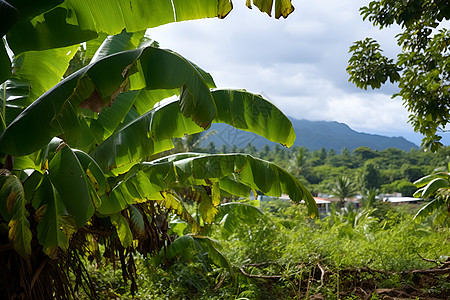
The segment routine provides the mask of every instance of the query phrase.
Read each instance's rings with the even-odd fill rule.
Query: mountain
[[[294,146],[302,146],[312,150],[324,148],[327,150],[333,149],[338,153],[345,147],[351,151],[361,146],[366,146],[374,150],[382,150],[388,148],[397,148],[405,151],[409,151],[413,148],[418,150],[418,146],[402,137],[389,137],[380,135],[370,134],[355,131],[345,124],[333,121],[317,121],[299,120],[290,118],[297,136]],[[249,142],[259,149],[266,144],[273,146],[275,143],[269,141],[255,134],[239,130],[224,124],[213,124],[210,130],[215,130],[217,134],[210,134],[202,143],[203,147],[212,141],[218,148],[225,144],[229,147],[235,145],[239,148],[245,147]]]

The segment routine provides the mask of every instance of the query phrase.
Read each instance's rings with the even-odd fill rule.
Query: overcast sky
[[[345,123],[356,131],[391,136],[403,136],[420,146],[421,136],[413,132],[411,125],[407,123],[408,113],[399,98],[391,99],[391,95],[396,91],[396,87],[390,86],[374,91],[366,91],[358,89],[348,82],[348,75],[345,70],[349,59],[348,49],[353,42],[371,36],[380,42],[385,54],[393,58],[398,50],[394,37],[399,31],[398,27],[381,31],[367,22],[363,22],[359,14],[359,7],[368,3],[368,1],[347,0],[293,1],[296,10],[286,19],[277,20],[262,13],[255,7],[251,10],[245,7],[243,0],[234,0],[234,10],[223,20],[208,19],[168,24],[149,30],[150,36],[159,42],[161,48],[171,49],[191,60],[213,76],[218,88],[243,88],[251,92],[262,94],[274,103],[287,115],[298,119],[336,121]],[[301,132],[297,132],[297,136],[301,138]]]

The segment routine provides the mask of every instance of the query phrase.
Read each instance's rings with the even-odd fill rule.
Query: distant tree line
[[[351,151],[344,147],[339,154],[334,150],[321,149],[312,151],[302,147],[285,148],[279,145],[271,146],[265,145],[259,150],[253,145],[249,143],[245,148],[224,145],[217,147],[211,142],[203,147],[197,146],[191,151],[214,153],[247,153],[259,158],[275,163],[291,172],[297,178],[314,194],[323,193],[331,193],[339,176],[344,176],[350,179],[358,191],[363,194],[371,190],[376,190],[381,193],[391,193],[398,192],[405,196],[411,196],[417,189],[412,182],[435,171],[446,167],[450,157],[450,147],[443,147],[436,154],[429,151],[412,149],[408,152],[393,148],[377,151],[364,146],[357,148]]]

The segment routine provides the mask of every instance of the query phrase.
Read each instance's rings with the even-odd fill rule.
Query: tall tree
[[[380,173],[375,164],[371,162],[369,162],[364,165],[364,168],[362,174],[362,188],[365,190],[370,190],[379,189],[381,185]]]
[[[384,56],[378,42],[371,38],[355,42],[350,48],[351,56],[347,70],[350,75],[350,79],[357,87],[366,89],[370,86],[373,90],[388,82],[397,83],[401,90],[392,97],[400,97],[410,113],[409,121],[415,130],[423,135],[422,146],[431,148],[434,152],[442,145],[440,141],[447,125],[450,120],[450,42],[450,31],[446,25],[446,21],[450,20],[450,6],[447,0],[410,0],[406,1],[386,0],[375,0],[360,9],[362,17],[381,29],[394,25],[399,25],[403,31],[396,36],[397,43],[402,49],[395,60]]]

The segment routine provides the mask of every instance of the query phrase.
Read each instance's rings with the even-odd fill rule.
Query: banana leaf
[[[261,160],[245,154],[218,154],[214,155],[194,154],[181,154],[172,156],[164,160],[138,164],[131,168],[124,179],[112,189],[109,200],[103,202],[99,210],[106,214],[112,214],[125,208],[130,204],[139,201],[155,200],[162,191],[175,187],[198,185],[209,185],[216,180],[220,180],[234,174],[238,181],[269,196],[281,196],[281,193],[286,193],[295,202],[305,201],[310,216],[318,216],[318,211],[313,197],[300,182],[287,172],[272,163]]]
[[[438,177],[433,179],[427,183],[428,184],[414,193],[414,197],[428,198],[429,197],[435,193],[438,189],[443,188],[449,188],[450,186],[449,182],[447,179],[441,178]]]
[[[8,232],[8,236],[14,248],[22,257],[26,258],[30,256],[31,252],[31,244],[32,234],[30,228],[30,224],[27,218],[29,214],[25,206],[28,202],[25,196],[24,189],[20,180],[15,175],[0,175],[0,212],[4,220],[8,222],[9,231]]]
[[[174,147],[171,138],[180,138],[187,134],[194,134],[204,130],[192,121],[184,117],[179,109],[179,102],[172,102],[156,108],[136,119],[125,127],[117,131],[95,149],[92,154],[104,172],[112,171],[113,173],[124,172],[128,170],[126,166],[130,167],[134,164],[157,152],[154,148],[166,150]],[[295,133],[289,119],[277,108],[273,104],[259,96],[240,90],[213,90],[212,95],[219,114],[213,121],[229,124],[236,128],[256,133],[272,141],[291,146],[295,140]],[[164,141],[168,142],[167,147],[155,147],[155,143]]]
[[[88,108],[94,111],[98,111],[115,100],[118,94],[128,88],[167,89],[181,88],[181,97],[180,102],[181,110],[186,117],[190,118],[200,126],[207,128],[217,113],[213,98],[209,90],[210,80],[192,64],[177,54],[170,51],[151,47],[116,53],[83,68],[62,81],[34,102],[17,117],[0,136],[0,151],[16,156],[26,155],[42,148],[55,136],[64,135],[67,141],[72,143],[80,140],[83,124],[79,119],[77,107]]]

